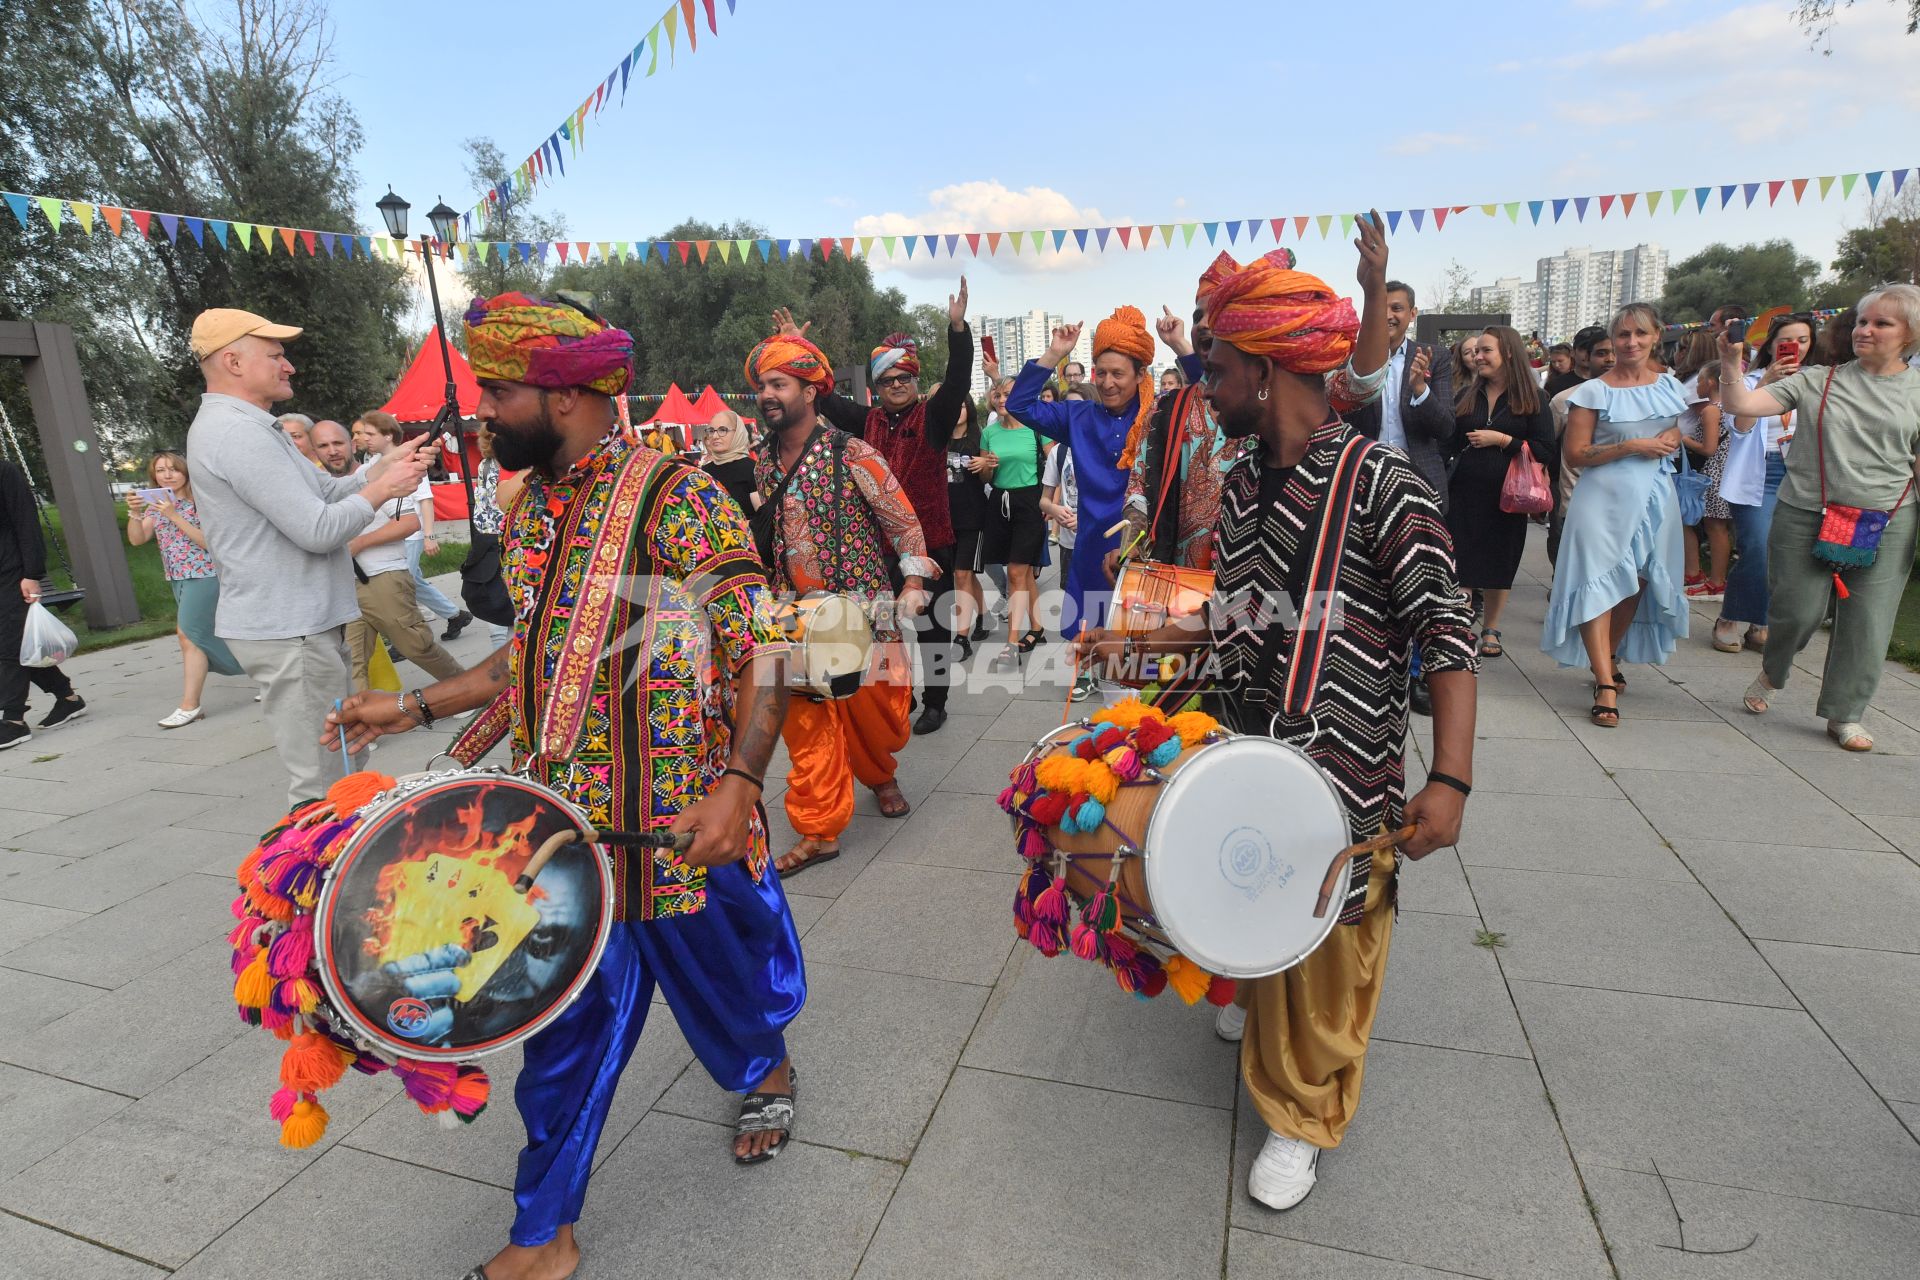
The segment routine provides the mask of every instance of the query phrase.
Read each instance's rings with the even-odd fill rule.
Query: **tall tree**
[[[544,257],[502,257],[490,252],[484,262],[470,257],[459,273],[470,295],[489,296],[511,291],[538,293],[548,277]],[[510,188],[510,194],[492,205],[484,237],[487,241],[508,243],[553,241],[565,236],[564,217],[548,217],[531,209],[531,196]],[[510,171],[496,143],[488,138],[468,138],[461,144],[467,156],[466,172],[473,190],[488,190],[505,180]],[[448,298],[455,314],[466,298]]]
[[[1899,196],[1883,195],[1871,203],[1868,226],[1848,231],[1840,240],[1832,267],[1836,279],[1822,284],[1819,299],[1823,305],[1847,306],[1876,285],[1897,281],[1920,282],[1920,184],[1907,186]]]
[[[1812,284],[1819,272],[1818,263],[1799,254],[1791,242],[1783,239],[1735,247],[1716,242],[1674,266],[1669,273],[1660,313],[1670,322],[1705,320],[1721,304],[1738,303],[1758,309],[1782,304],[1797,309],[1807,306]]]

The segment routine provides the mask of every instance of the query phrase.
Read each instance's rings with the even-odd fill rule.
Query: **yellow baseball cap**
[[[238,309],[217,308],[204,311],[195,318],[191,329],[190,345],[195,357],[202,360],[245,336],[257,336],[278,341],[285,341],[297,337],[303,332],[302,328],[275,324],[256,314]]]

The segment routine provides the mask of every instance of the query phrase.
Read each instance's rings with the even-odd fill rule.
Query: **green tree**
[[[1842,7],[1852,7],[1854,0],[1796,0],[1793,17],[1816,45],[1825,45],[1823,52],[1830,54],[1831,31],[1838,21],[1838,10]],[[1891,0],[1897,5],[1905,5],[1908,20],[1907,34],[1920,33],[1920,0]]]
[[[1920,184],[1907,187],[1899,197],[1885,195],[1875,200],[1870,208],[1868,226],[1848,231],[1840,240],[1832,267],[1836,278],[1821,285],[1818,301],[1824,306],[1848,306],[1873,287],[1894,281],[1920,282]]]
[[[1818,263],[1799,254],[1791,242],[1783,239],[1736,247],[1715,243],[1671,268],[1660,310],[1667,322],[1704,321],[1720,304],[1739,303],[1755,309],[1783,305],[1798,309],[1808,305],[1812,284],[1819,272]]]
[[[751,347],[770,332],[772,311],[789,306],[843,376],[890,332],[909,331],[924,341],[923,369],[936,379],[944,368],[945,342],[934,335],[944,328],[944,312],[927,306],[917,316],[899,290],[876,288],[868,262],[836,253],[830,260],[792,256],[783,262],[777,250],[763,263],[757,250],[723,263],[715,246],[703,266],[695,259],[662,263],[656,253],[643,261],[569,263],[552,271],[547,288],[591,295],[596,311],[634,335],[636,386],[641,393],[659,393],[672,381],[691,391],[708,382],[723,392],[746,392],[742,364]],[[667,241],[759,240],[767,232],[747,222],[716,226],[691,221],[677,225],[656,238]]]
[[[458,273],[469,295],[489,297],[512,290],[539,295],[548,274],[544,258],[503,258],[490,252],[484,262],[469,258]],[[540,242],[561,239],[566,232],[565,218],[545,216],[531,209],[531,197],[514,191],[492,207],[484,234],[486,240],[497,242]],[[473,191],[489,190],[506,179],[511,171],[498,147],[490,138],[466,138],[462,146],[468,157],[466,171]],[[458,296],[458,289],[443,298],[451,313],[457,315],[467,298]]]

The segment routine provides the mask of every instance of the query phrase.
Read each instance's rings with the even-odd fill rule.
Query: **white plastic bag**
[[[20,662],[24,667],[53,667],[68,659],[77,650],[77,637],[49,610],[37,601],[29,605],[24,627]]]

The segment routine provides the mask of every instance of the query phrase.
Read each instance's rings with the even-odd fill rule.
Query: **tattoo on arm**
[[[737,679],[736,727],[730,763],[758,777],[764,777],[779,739],[787,707],[788,695],[781,658],[771,655],[756,658],[745,666]]]

